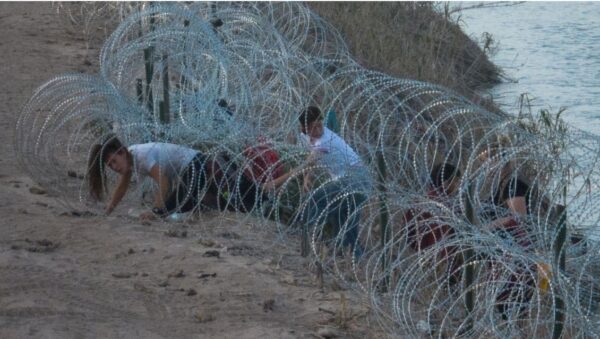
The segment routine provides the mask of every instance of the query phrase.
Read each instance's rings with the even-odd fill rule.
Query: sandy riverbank
[[[300,256],[293,240],[291,248],[278,245],[274,230],[256,226],[252,220],[240,225],[233,214],[220,219],[208,215],[189,225],[155,222],[144,224],[128,216],[125,209],[117,210],[114,216],[74,215],[50,196],[34,189],[34,183],[19,170],[12,147],[15,119],[34,89],[53,76],[68,72],[97,72],[97,49],[86,50],[82,37],[67,31],[50,3],[0,3],[0,47],[1,51],[0,119],[0,215],[0,338],[310,338],[331,331],[342,337],[381,337],[376,323],[368,324],[369,310],[348,291],[339,290],[329,279],[323,291],[317,287],[308,262]],[[341,294],[350,299],[346,319],[339,320]]]

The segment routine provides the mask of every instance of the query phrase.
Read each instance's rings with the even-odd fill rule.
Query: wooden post
[[[151,46],[144,49],[144,58],[146,77],[146,84],[145,88],[147,104],[148,110],[153,117],[154,115],[153,95],[151,85],[152,80],[154,71],[154,48],[155,47]],[[150,20],[150,31],[154,30],[154,19],[153,16]]]
[[[185,73],[183,72],[179,72],[179,82],[175,84],[176,90],[185,91],[187,90],[187,80],[183,74]],[[188,28],[190,24],[190,20],[184,20],[184,27]],[[187,65],[187,59],[184,55],[183,58],[183,65]],[[181,99],[180,102],[180,106],[179,113],[181,113]]]
[[[163,72],[162,76],[163,84],[163,100],[161,101],[160,114],[159,118],[161,123],[165,124],[170,122],[170,110],[169,87],[169,76],[167,60],[168,58],[165,54],[162,58],[163,66]]]
[[[388,241],[388,232],[389,214],[386,197],[386,179],[387,175],[384,156],[382,151],[377,152],[378,181],[379,190],[380,214],[381,244],[383,252],[382,253],[382,270],[384,273],[387,268],[387,260],[388,254],[385,250],[385,247]],[[384,289],[387,289],[388,281],[387,277],[384,282]]]
[[[463,253],[463,262],[465,266],[465,289],[467,290],[465,294],[465,304],[467,311],[469,317],[472,317],[475,301],[474,291],[471,287],[474,281],[474,267],[472,263],[474,258],[474,250],[471,248],[467,248]],[[467,191],[468,195],[465,201],[465,210],[466,218],[473,227],[476,226],[476,222],[472,202],[473,193],[471,185]],[[473,324],[473,319],[470,318],[467,324],[466,331],[471,331]]]
[[[554,258],[553,266],[555,271],[554,277],[558,276],[560,272],[564,272],[566,265],[565,245],[567,237],[567,214],[566,207],[562,205],[557,205],[558,219],[556,234],[553,244]],[[560,295],[559,291],[553,291],[554,301],[555,306],[554,313],[554,325],[552,339],[559,339],[562,337],[564,326],[564,306],[565,308],[564,302]]]
[[[303,222],[300,227],[302,228],[301,241],[301,256],[303,257],[307,257],[309,253],[309,243],[308,230],[308,226],[307,224]]]
[[[143,84],[142,79],[136,79],[136,95],[138,100],[138,104],[143,105]]]
[[[325,119],[325,123],[326,127],[333,131],[334,133],[339,134],[340,129],[339,124],[337,120],[336,114],[334,110],[329,110],[326,115]]]

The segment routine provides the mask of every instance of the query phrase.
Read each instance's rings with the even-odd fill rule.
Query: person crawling
[[[102,201],[107,192],[106,167],[118,174],[118,182],[111,195],[105,210],[107,215],[112,213],[128,191],[134,171],[139,178],[149,177],[158,185],[153,200],[152,209],[141,214],[140,218],[144,220],[167,216],[176,212],[184,213],[203,208],[249,212],[261,198],[262,189],[275,189],[289,178],[290,173],[266,182],[256,182],[242,175],[229,175],[232,166],[216,156],[209,157],[201,152],[185,146],[168,143],[154,142],[126,146],[115,136],[110,136],[101,143],[93,146],[89,155],[87,177],[90,194],[94,200]]]

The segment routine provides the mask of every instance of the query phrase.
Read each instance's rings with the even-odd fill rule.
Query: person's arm
[[[164,203],[168,197],[170,185],[169,179],[164,174],[161,170],[158,164],[155,164],[151,169],[149,173],[150,177],[157,183],[158,189],[155,193],[154,201],[154,205],[153,207],[161,209],[164,208]]]
[[[157,163],[149,170],[149,176],[158,184],[158,188],[155,194],[153,207],[162,210],[165,206],[165,202],[168,197],[170,184],[169,179],[162,172]],[[153,220],[157,218],[153,211],[148,211],[143,213],[139,216],[141,220]]]
[[[517,196],[508,199],[505,201],[506,205],[509,209],[512,215],[505,217],[497,219],[487,225],[491,229],[503,226],[508,222],[515,219],[515,217],[525,217],[527,214],[527,209],[525,197],[521,196]]]
[[[120,176],[119,182],[118,182],[117,186],[113,192],[111,199],[105,211],[108,216],[120,202],[128,190],[131,178],[132,172],[128,170],[128,172]]]
[[[303,176],[303,192],[306,193],[310,191],[311,189],[312,184],[312,180],[311,176],[307,173],[307,174]]]
[[[512,212],[520,217],[523,217],[527,215],[527,210],[526,201],[524,196],[516,196],[506,200],[506,204],[507,206],[511,211]]]
[[[262,184],[261,186],[263,190],[267,191],[270,190],[276,190],[291,177],[301,174],[306,167],[309,167],[315,164],[317,157],[315,154],[311,153],[307,158],[306,162],[278,177]],[[303,186],[310,188],[310,184],[311,182],[308,174],[304,172],[303,179]]]
[[[262,189],[266,191],[271,190],[275,190],[278,188],[291,177],[300,172],[296,169],[294,169],[270,181],[266,182],[262,185]]]
[[[509,216],[507,217],[503,217],[495,220],[487,224],[487,228],[490,230],[502,227],[507,223],[515,219],[513,218],[515,217]]]
[[[313,178],[312,174],[310,172],[306,172],[303,176],[303,189],[305,193],[310,191],[312,186]],[[308,168],[315,165],[319,156],[319,152],[313,151],[308,155],[305,165],[303,166]]]

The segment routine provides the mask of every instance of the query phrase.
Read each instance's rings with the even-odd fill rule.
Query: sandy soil
[[[114,216],[73,215],[53,197],[34,189],[35,184],[19,170],[13,148],[14,125],[21,108],[36,87],[53,76],[67,72],[97,72],[97,48],[86,49],[82,36],[68,32],[50,3],[2,3],[0,8],[0,182],[0,338],[309,338],[327,334],[325,329],[339,337],[381,337],[376,323],[369,324],[370,311],[354,293],[337,288],[331,277],[326,277],[324,289],[318,288],[307,260],[299,256],[297,243],[287,238],[288,247],[278,244],[274,227],[258,226],[250,220],[242,224],[236,215],[203,215],[200,221],[189,224],[143,223],[127,216],[127,211],[117,210]],[[348,299],[348,309],[342,312],[342,294]]]

